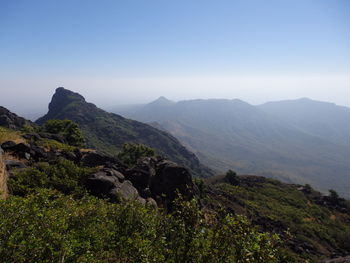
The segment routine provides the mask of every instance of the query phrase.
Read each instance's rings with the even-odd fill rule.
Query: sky
[[[150,102],[161,95],[173,100],[203,98],[239,98],[253,104],[259,104],[268,101],[305,97],[332,102],[350,107],[350,1],[346,0],[210,0],[101,0],[97,1],[87,0],[0,0],[0,104],[18,113],[26,114],[32,111],[46,111],[48,103],[56,88],[61,86],[80,93],[89,101],[106,108],[114,105]]]

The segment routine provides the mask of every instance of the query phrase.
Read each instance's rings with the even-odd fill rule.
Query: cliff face
[[[187,167],[194,175],[205,177],[212,175],[212,171],[201,164],[195,154],[187,150],[177,139],[166,132],[157,129],[149,125],[136,121],[124,118],[122,116],[106,112],[92,104],[85,101],[84,97],[77,93],[62,88],[58,88],[53,96],[49,106],[49,110],[47,114],[36,121],[39,125],[50,119],[69,119],[79,124],[84,133],[89,147],[97,149],[105,153],[115,155],[124,143],[129,142],[140,143],[156,149],[157,153],[171,160]]]

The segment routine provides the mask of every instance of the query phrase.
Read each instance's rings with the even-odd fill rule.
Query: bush
[[[228,215],[222,217],[212,216],[210,221],[202,212],[195,201],[185,202],[180,199],[176,201],[174,214],[164,214],[152,208],[136,203],[127,203],[113,204],[88,196],[77,200],[69,196],[65,196],[57,192],[45,190],[40,190],[36,193],[28,195],[24,198],[12,196],[7,200],[0,200],[0,256],[2,262],[35,263],[63,262],[68,263],[92,262],[107,263],[111,262],[128,263],[136,262],[141,263],[221,263],[250,262],[273,263],[278,262],[278,238],[265,233],[259,233],[245,218]]]
[[[24,196],[41,188],[54,189],[66,194],[82,195],[84,193],[83,180],[95,170],[91,168],[80,167],[76,165],[71,161],[64,159],[59,159],[56,164],[40,163],[37,164],[33,167],[14,171],[8,182],[9,188],[11,193],[17,195]]]
[[[122,148],[121,152],[118,154],[118,158],[123,162],[130,167],[136,165],[138,159],[142,157],[151,157],[155,155],[155,150],[142,144],[126,143],[125,143]]]
[[[44,131],[50,133],[56,134],[60,134],[64,136],[69,144],[75,146],[80,146],[80,147],[84,146],[84,137],[82,132],[77,124],[70,120],[48,120],[43,126]]]
[[[239,184],[239,180],[236,172],[231,170],[228,170],[226,173],[225,179],[228,180],[226,181],[232,185],[237,185]]]

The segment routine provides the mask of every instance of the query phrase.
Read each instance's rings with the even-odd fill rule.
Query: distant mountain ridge
[[[224,171],[228,169],[234,169],[241,173],[251,173],[278,178],[288,182],[309,183],[324,191],[333,188],[347,196],[350,188],[350,148],[345,142],[350,139],[350,132],[347,134],[347,124],[341,125],[341,121],[350,118],[350,109],[333,105],[328,103],[316,102],[307,99],[297,100],[295,105],[304,104],[309,114],[303,114],[298,105],[291,107],[289,111],[278,110],[279,106],[271,107],[275,104],[267,104],[259,106],[254,106],[240,100],[210,99],[208,100],[191,100],[162,105],[155,102],[119,113],[127,117],[141,121],[151,123],[155,122],[176,137],[200,158],[204,164],[218,171]],[[333,114],[328,118],[318,118],[317,112],[328,112],[329,108],[333,108]],[[317,125],[308,126],[309,123],[318,123],[322,127],[327,127],[327,132],[318,132]],[[333,123],[337,125],[333,136],[327,136]],[[338,112],[343,112],[342,116],[336,119]],[[314,108],[314,115],[310,108]],[[288,103],[281,102],[284,106]]]
[[[49,106],[49,110],[47,114],[36,121],[39,125],[50,119],[69,119],[79,124],[87,139],[88,146],[109,154],[116,154],[125,142],[131,142],[144,144],[156,149],[157,153],[189,168],[194,175],[206,177],[212,175],[211,170],[201,164],[196,156],[185,148],[177,139],[166,132],[157,129],[149,125],[136,121],[124,118],[118,115],[101,110],[93,104],[85,101],[84,97],[79,94],[63,88],[58,88],[53,96]]]

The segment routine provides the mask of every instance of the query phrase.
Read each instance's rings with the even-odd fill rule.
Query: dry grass
[[[6,141],[13,141],[17,143],[20,143],[25,142],[24,138],[21,137],[20,132],[11,130],[3,127],[0,127],[0,144]]]
[[[4,161],[4,157],[3,154],[0,154],[0,197],[1,199],[5,199],[8,195],[7,180],[7,173]]]

